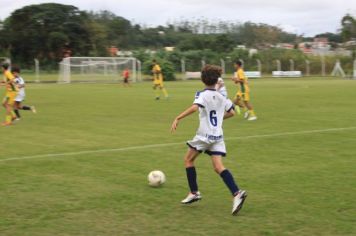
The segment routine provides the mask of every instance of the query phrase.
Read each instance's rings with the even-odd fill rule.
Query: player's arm
[[[233,77],[232,80],[233,81],[237,84],[238,83],[245,83],[245,79],[238,76],[239,77]]]
[[[239,83],[241,83],[244,81],[238,77],[234,77],[230,79],[236,84]]]
[[[237,76],[238,77],[233,77],[232,79],[236,84],[239,83],[245,83],[246,79],[245,81],[245,77],[243,73],[244,72],[240,73],[238,71]]]
[[[237,78],[233,78],[233,80],[236,84],[239,83],[244,83],[244,80],[242,79]]]
[[[161,73],[161,68],[157,65],[155,65],[152,69],[153,74],[157,74]]]
[[[223,120],[224,118],[224,120],[232,117],[236,114],[235,113],[234,109],[230,109],[232,110],[225,112]]]
[[[199,106],[197,104],[193,104],[193,105],[184,111],[179,115],[175,118],[171,126],[171,132],[173,133],[177,128],[179,121],[184,118],[194,113],[195,112],[199,109]]]
[[[220,80],[217,82],[217,86],[216,89],[218,90],[222,87],[224,86],[224,82]]]
[[[18,86],[17,85],[14,79],[11,79],[10,81],[9,79],[7,83],[11,86],[14,87],[14,86]]]
[[[230,101],[228,98],[227,103],[225,106],[225,111],[223,119],[225,120],[226,119],[233,117],[235,114],[235,109],[234,105],[231,101],[231,99]]]

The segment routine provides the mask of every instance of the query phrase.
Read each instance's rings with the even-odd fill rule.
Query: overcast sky
[[[247,0],[140,0],[56,0],[50,2],[73,5],[77,7],[81,10],[91,10],[95,11],[104,10],[108,10],[133,22],[150,26],[164,25],[168,22],[172,22],[181,18],[188,19],[199,18],[203,17],[212,20],[217,19],[242,22],[251,21],[257,23],[265,23],[282,27],[289,32],[311,36],[319,33],[330,32],[336,33],[340,26],[340,19],[347,13],[351,14],[356,16],[356,0]],[[0,19],[4,20],[15,10],[27,5],[44,3],[50,1],[36,0],[1,0],[0,15]]]

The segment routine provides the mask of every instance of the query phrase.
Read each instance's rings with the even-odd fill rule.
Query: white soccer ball
[[[166,179],[165,175],[162,171],[158,170],[154,170],[149,173],[147,178],[148,178],[149,185],[153,187],[157,187],[165,183]]]

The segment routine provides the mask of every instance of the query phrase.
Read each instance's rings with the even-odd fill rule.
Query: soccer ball
[[[158,170],[154,170],[149,173],[147,178],[148,178],[149,185],[153,187],[157,187],[165,183],[166,178],[164,173],[162,171]]]

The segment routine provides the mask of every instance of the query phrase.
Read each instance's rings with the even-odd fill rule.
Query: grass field
[[[197,162],[198,182],[204,200],[191,206],[181,206],[179,202],[185,197],[188,191],[182,157],[186,150],[185,141],[193,137],[197,126],[197,114],[182,121],[176,134],[171,135],[169,129],[173,118],[192,103],[195,91],[200,90],[203,86],[199,81],[171,82],[165,84],[172,97],[168,100],[155,101],[150,83],[135,84],[130,89],[113,84],[28,84],[26,103],[36,105],[38,111],[36,115],[23,111],[23,119],[14,126],[0,128],[0,235],[237,235],[356,235],[356,81],[332,79],[263,79],[251,81],[253,103],[259,118],[256,122],[247,122],[240,115],[225,121],[224,126],[228,155],[224,163],[234,174],[238,184],[249,193],[243,209],[237,217],[230,216],[232,198],[219,176],[214,173],[208,156],[202,155]],[[147,185],[146,175],[153,169],[164,170],[168,179],[162,188],[152,188]],[[231,83],[226,82],[231,96],[235,89]],[[4,108],[0,113],[4,118]]]

